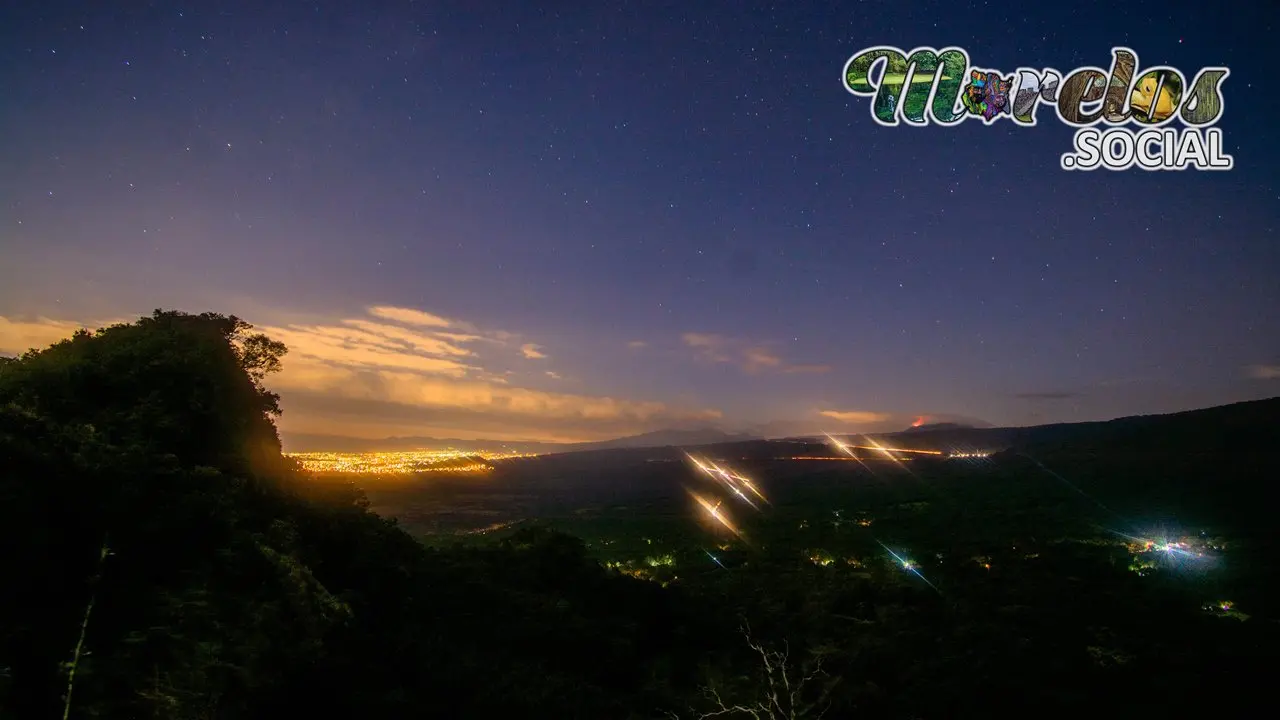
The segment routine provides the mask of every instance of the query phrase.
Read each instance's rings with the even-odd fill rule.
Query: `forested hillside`
[[[778,502],[747,515],[742,536],[720,535],[686,515],[685,499],[571,517],[591,543],[533,525],[495,542],[430,548],[370,510],[363,493],[345,482],[319,482],[281,454],[274,421],[280,406],[262,380],[280,367],[286,349],[233,317],[159,312],[138,322],[85,333],[0,365],[0,718],[592,718],[994,717],[1183,716],[1199,703],[1221,717],[1261,704],[1268,689],[1251,671],[1277,665],[1275,534],[1256,522],[1267,495],[1258,490],[1275,467],[1266,448],[1238,457],[1170,452],[1168,443],[1271,432],[1265,418],[1182,427],[1163,444],[1121,422],[1122,442],[1065,443],[970,464],[939,462],[878,477],[852,463],[771,477]],[[588,452],[552,474],[620,482]],[[638,458],[647,478],[683,481],[682,465]],[[635,556],[600,565],[627,546]]]
[[[158,311],[136,323],[84,334],[0,365],[0,535],[5,551],[0,557],[0,713],[7,717],[228,718],[312,715],[355,717],[461,716],[627,717],[630,709],[668,705],[676,678],[693,679],[695,658],[682,641],[687,626],[662,587],[604,572],[574,539],[533,530],[490,550],[431,552],[367,508],[361,493],[343,486],[315,485],[281,455],[273,420],[278,400],[260,384],[286,351],[235,318]]]

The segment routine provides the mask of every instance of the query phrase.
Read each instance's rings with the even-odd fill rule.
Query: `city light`
[[[1212,568],[1219,556],[1215,551],[1220,548],[1206,537],[1184,536],[1171,540],[1167,536],[1154,539],[1138,537],[1115,531],[1110,532],[1126,540],[1125,546],[1132,556],[1129,569],[1140,576],[1144,576],[1157,569],[1201,572]]]
[[[352,473],[382,475],[400,475],[430,472],[471,473],[486,472],[493,469],[492,462],[534,456],[528,453],[467,451],[452,449],[381,452],[351,453],[321,452],[291,453],[285,455],[298,461],[306,471],[321,473]]]

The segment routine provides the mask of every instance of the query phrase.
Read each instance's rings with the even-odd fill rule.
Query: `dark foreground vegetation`
[[[1213,436],[1212,426],[1181,431],[1172,445],[1138,433],[1130,443],[1094,438],[1072,450],[1058,443],[995,459],[979,472],[945,464],[847,494],[841,468],[815,468],[744,528],[749,544],[660,512],[631,527],[635,513],[607,503],[559,523],[587,540],[535,525],[479,546],[429,547],[376,513],[352,484],[315,482],[281,454],[273,421],[278,399],[260,385],[286,351],[232,317],[160,313],[0,364],[0,716],[22,718],[530,717],[579,718],[701,717],[724,708],[726,717],[1184,716],[1199,707],[1221,718],[1270,704],[1260,671],[1277,666],[1274,541],[1270,523],[1276,424],[1240,440]],[[1134,532],[1119,519],[1143,512],[1154,525],[1176,517],[1216,555],[1212,565],[1166,562],[1106,529]],[[900,550],[909,546],[927,583],[889,559],[882,543]],[[1026,478],[1050,471],[1065,479],[1029,485]],[[1249,410],[1274,422],[1275,404]],[[670,472],[649,462],[643,472]]]

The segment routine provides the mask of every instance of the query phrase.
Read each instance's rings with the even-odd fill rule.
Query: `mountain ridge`
[[[1023,426],[981,427],[958,423],[935,423],[887,433],[837,433],[836,437],[868,436],[914,444],[921,443],[998,450],[1024,443],[1039,444],[1059,442],[1113,430],[1123,430],[1151,423],[1197,424],[1207,418],[1228,422],[1248,434],[1255,429],[1252,424],[1265,422],[1265,417],[1280,414],[1280,396],[1176,412],[1126,416],[1105,420]],[[757,434],[728,432],[714,428],[695,429],[664,429],[602,441],[567,443],[445,439],[413,436],[372,439],[316,434],[280,433],[286,452],[384,452],[449,448],[479,452],[524,452],[536,454],[560,454],[601,450],[714,445],[767,439]],[[780,440],[807,440],[824,437],[818,434],[774,438]]]
[[[574,443],[523,442],[479,439],[475,440],[447,439],[413,436],[367,439],[333,435],[280,433],[287,452],[386,452],[451,448],[464,451],[487,452],[525,452],[541,454],[552,454],[601,450],[655,447],[707,445],[764,439],[756,435],[745,433],[731,433],[712,428],[697,429],[664,429],[606,440]]]

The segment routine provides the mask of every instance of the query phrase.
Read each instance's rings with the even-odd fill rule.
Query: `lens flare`
[[[863,439],[870,445],[869,449],[873,449],[881,453],[888,459],[896,464],[914,478],[914,474],[901,459],[893,455],[894,450],[882,446],[877,442],[868,436],[863,435]],[[936,451],[918,451],[932,454]]]
[[[846,454],[857,462],[866,470],[871,474],[875,475],[874,471],[859,457],[853,451],[851,447],[837,439],[828,433],[824,433],[831,445],[839,451]]]
[[[755,502],[746,494],[749,493],[762,502],[769,502],[766,497],[753,481],[741,474],[721,466],[705,458],[698,458],[686,452],[686,457],[702,472],[709,477],[724,486],[732,493],[754,509],[759,509]]]
[[[940,590],[924,577],[919,570],[915,562],[896,553],[886,545],[878,540],[876,541],[895,561],[899,565],[905,570],[917,576],[927,585],[932,589],[941,594]]]
[[[740,532],[733,524],[721,508],[719,500],[714,502],[690,490],[689,493],[709,517],[734,534],[740,536]]]

